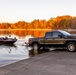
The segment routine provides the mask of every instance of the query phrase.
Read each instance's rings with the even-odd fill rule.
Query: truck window
[[[63,35],[59,32],[53,32],[53,38],[59,38],[59,35]]]
[[[52,32],[47,32],[45,36],[47,38],[52,38]]]

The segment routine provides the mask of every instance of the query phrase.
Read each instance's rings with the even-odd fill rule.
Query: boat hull
[[[0,44],[13,44],[18,40],[16,38],[0,38]]]

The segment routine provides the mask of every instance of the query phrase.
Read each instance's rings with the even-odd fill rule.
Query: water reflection
[[[21,40],[22,43],[19,42],[21,41],[16,41],[18,42],[12,45],[0,45],[0,67],[7,65],[11,63],[12,63],[25,59],[29,58],[29,52],[26,46],[21,44],[24,42]]]
[[[31,50],[33,49],[29,50],[29,55],[30,57],[40,54],[47,52],[49,52],[49,50],[48,49],[44,50],[43,49],[37,50]]]
[[[17,48],[18,47],[14,44],[10,44],[12,45],[8,44],[10,45],[3,44],[5,45],[0,45],[0,49],[1,47],[0,51],[2,48],[7,50],[9,52],[7,53],[12,53],[12,50],[16,50]]]
[[[44,30],[40,29],[7,29],[3,30],[5,29],[1,30],[0,28],[0,34],[2,35],[6,35],[13,34],[20,37],[24,37],[28,35],[30,35],[36,37],[43,37],[44,36],[46,31],[50,31],[52,29],[42,29]]]
[[[15,44],[11,45],[2,45],[4,44],[0,45],[0,67],[2,67],[11,63],[13,63],[21,60],[31,58],[29,57],[34,56],[45,52],[47,51],[41,50],[37,51],[31,50],[31,48],[30,47],[26,47],[24,43],[25,42],[25,38],[24,40],[18,40]]]

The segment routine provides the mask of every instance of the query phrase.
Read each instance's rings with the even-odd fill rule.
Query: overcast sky
[[[30,22],[34,20],[35,19],[41,19],[39,20],[43,19],[48,20],[52,17],[54,17],[66,15],[76,16],[76,0],[0,0],[0,23],[3,22],[14,22],[23,21]]]

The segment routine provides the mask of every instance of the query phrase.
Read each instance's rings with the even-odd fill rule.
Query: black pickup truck
[[[66,48],[68,51],[73,52],[76,50],[76,36],[65,31],[61,30],[53,30],[55,31],[46,32],[45,37],[37,38],[29,38],[29,46],[31,46],[33,50],[39,50],[40,48],[44,48],[42,49],[49,48],[47,49],[52,48]]]

